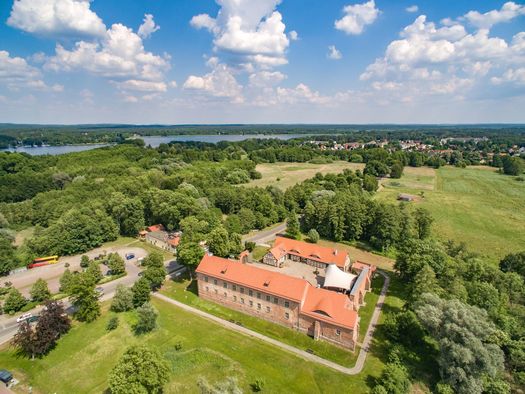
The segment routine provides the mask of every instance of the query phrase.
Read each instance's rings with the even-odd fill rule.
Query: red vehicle
[[[57,256],[50,256],[46,257],[34,259],[32,263],[27,266],[28,269],[44,266],[57,263],[59,257]]]

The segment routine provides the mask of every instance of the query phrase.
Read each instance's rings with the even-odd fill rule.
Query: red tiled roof
[[[307,281],[271,271],[230,260],[214,256],[205,255],[201,261],[196,271],[219,279],[223,278],[228,281],[236,284],[299,302],[302,300],[305,288],[309,284]]]
[[[315,287],[305,280],[234,261],[214,256],[205,255],[197,268],[196,272],[218,279],[222,279],[235,284],[298,302],[300,306],[300,313],[331,324],[352,329],[356,329],[358,318],[357,312],[350,308],[348,297],[343,294]]]
[[[180,241],[180,237],[179,236],[175,236],[177,237],[169,238],[167,242],[171,245],[177,247],[179,245]]]
[[[147,231],[151,232],[158,231],[164,231],[165,229],[163,225],[161,224],[158,224],[154,225],[147,227]]]
[[[344,268],[348,254],[345,252],[330,248],[282,237],[276,237],[274,246],[270,251],[277,260],[287,253],[292,254],[305,258],[322,262],[328,264],[336,264],[339,268]]]
[[[356,311],[350,309],[348,297],[344,294],[310,286],[307,290],[305,301],[301,309],[301,313],[320,320],[333,324],[333,325],[346,327],[355,330],[358,319],[358,315]]]
[[[371,272],[373,272],[375,271],[377,267],[374,265],[373,265],[358,261],[356,261],[352,264],[352,268],[357,270],[361,271],[365,268],[369,268]]]

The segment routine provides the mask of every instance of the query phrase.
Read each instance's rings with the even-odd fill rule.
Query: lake
[[[150,145],[157,148],[161,143],[168,143],[172,141],[190,141],[216,143],[223,141],[227,141],[236,142],[252,138],[263,139],[270,139],[272,138],[284,140],[295,138],[308,136],[308,134],[253,134],[249,135],[184,135],[162,136],[145,136],[140,138],[144,140],[146,145]],[[31,147],[22,147],[3,149],[5,151],[27,153],[31,155],[56,155],[75,152],[79,152],[107,146],[111,144],[91,144],[87,145],[75,145],[53,146]]]

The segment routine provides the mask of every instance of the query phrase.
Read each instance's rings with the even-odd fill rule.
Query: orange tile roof
[[[179,236],[175,236],[177,237],[170,238],[169,237],[167,242],[171,245],[177,247],[179,245],[180,241],[180,237]]]
[[[147,227],[147,229],[149,232],[160,231],[164,231],[165,229],[163,225],[161,224],[158,224],[154,225]]]
[[[358,319],[358,315],[356,311],[350,309],[349,300],[346,295],[328,290],[309,286],[307,292],[305,301],[301,309],[301,313],[320,320],[333,324],[333,325],[346,327],[355,330]]]
[[[356,329],[358,318],[357,312],[351,309],[348,297],[343,294],[312,286],[308,281],[234,261],[214,256],[205,255],[195,271],[218,279],[222,279],[235,284],[298,302],[300,306],[300,313],[331,324],[352,329]]]
[[[348,256],[346,252],[305,242],[295,240],[283,237],[276,237],[273,248],[270,251],[277,260],[287,253],[329,264],[336,264],[339,268],[344,268],[346,260]]]
[[[360,271],[364,269],[365,268],[369,268],[371,272],[373,272],[375,271],[377,267],[375,265],[369,264],[360,261],[356,261],[352,264],[352,268]]]
[[[196,271],[219,279],[223,278],[228,281],[236,284],[299,302],[303,299],[303,295],[306,287],[309,283],[302,279],[292,277],[279,273],[248,265],[235,261],[213,256],[205,255],[201,261]]]

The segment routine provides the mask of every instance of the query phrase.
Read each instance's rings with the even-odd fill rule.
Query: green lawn
[[[433,226],[435,236],[444,240],[452,239],[458,242],[465,242],[468,248],[495,262],[509,253],[525,249],[525,183],[516,181],[514,177],[502,175],[487,167],[471,167],[464,169],[447,166],[436,170],[434,180],[428,173],[419,175],[419,184],[415,182],[413,171],[398,180],[390,180],[383,182],[383,186],[376,198],[387,201],[395,201],[399,193],[409,193],[417,195],[423,190],[425,196],[412,205],[426,207],[436,220]],[[396,186],[396,181],[401,186]]]
[[[244,326],[267,336],[281,341],[303,350],[310,349],[314,350],[315,354],[343,365],[350,367],[354,365],[358,352],[353,353],[340,348],[323,341],[316,341],[304,334],[285,327],[217,304],[197,297],[196,282],[191,282],[185,278],[179,281],[171,281],[164,286],[161,292],[167,296],[227,320],[232,319],[240,323]],[[371,297],[368,293],[366,297]]]
[[[262,246],[256,246],[253,251],[252,254],[252,258],[257,261],[260,261],[268,251],[269,249],[269,248]]]
[[[247,186],[254,186],[265,187],[271,185],[276,186],[283,190],[288,188],[307,179],[314,177],[316,173],[320,173],[324,174],[331,173],[340,173],[347,169],[355,170],[364,168],[364,164],[358,163],[351,163],[343,161],[334,161],[336,162],[325,164],[299,163],[270,163],[258,164],[256,168],[262,175],[261,179],[251,181]]]
[[[263,342],[244,336],[155,299],[153,303],[160,313],[159,326],[154,332],[141,337],[134,337],[130,328],[134,317],[130,314],[121,314],[119,327],[115,331],[107,332],[105,327],[111,314],[105,312],[99,320],[90,324],[77,324],[70,333],[60,340],[58,346],[45,358],[33,361],[17,356],[9,347],[0,352],[0,365],[14,372],[16,377],[22,380],[16,392],[26,392],[30,384],[34,393],[100,393],[106,389],[108,373],[128,346],[140,343],[159,350],[170,363],[172,371],[166,393],[198,393],[196,381],[201,376],[213,382],[221,380],[228,376],[237,377],[244,391],[249,393],[249,384],[260,378],[265,379],[265,392],[280,393],[295,392],[299,393],[368,392],[369,373],[375,376],[381,371],[369,366],[377,366],[378,360],[372,356],[365,372],[355,377],[349,377],[322,366],[306,361]],[[179,342],[183,345],[180,351],[175,350],[174,345]]]
[[[196,382],[201,375],[213,383],[229,376],[237,377],[244,392],[250,392],[249,385],[261,377],[265,382],[264,392],[275,393],[367,393],[381,372],[387,357],[387,345],[380,326],[376,330],[363,372],[354,376],[348,376],[307,361],[256,339],[242,335],[157,299],[153,299],[153,304],[159,312],[159,328],[143,337],[134,337],[129,326],[135,321],[132,313],[120,314],[120,325],[114,332],[107,332],[105,328],[110,315],[105,304],[103,316],[92,324],[76,324],[70,333],[60,340],[57,347],[46,357],[33,361],[17,356],[11,347],[4,346],[0,352],[0,365],[14,372],[22,382],[15,391],[27,393],[30,384],[34,393],[98,393],[106,391],[108,373],[128,346],[139,343],[159,350],[172,366],[170,381],[166,388],[166,393],[198,393]],[[412,361],[416,372],[415,385],[425,391],[428,383],[435,381],[436,365],[426,365],[424,351],[419,358],[417,354]],[[384,311],[398,311],[403,305],[403,285],[392,276],[391,290],[385,300]],[[367,306],[361,309],[362,319],[366,319],[368,307],[372,302],[367,298]],[[182,292],[177,297],[193,299],[190,292]],[[176,351],[174,345],[180,342],[183,350]],[[381,285],[380,281],[374,281],[374,285]],[[304,340],[309,338],[301,334]]]

